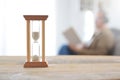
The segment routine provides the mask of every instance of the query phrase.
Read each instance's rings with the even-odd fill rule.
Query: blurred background
[[[120,0],[0,0],[0,55],[3,56],[25,56],[26,54],[26,22],[23,17],[23,15],[49,15],[48,19],[46,22],[46,42],[46,55],[49,56],[56,56],[60,48],[63,44],[67,44],[67,42],[62,33],[67,29],[70,27],[73,27],[76,31],[79,36],[82,40],[83,42],[87,42],[92,36],[94,32],[95,25],[95,21],[97,10],[98,12],[99,5],[102,5],[102,7],[107,14],[108,18],[109,18],[109,22],[108,24],[113,31],[118,37],[119,35],[120,31],[120,4],[119,6]],[[118,53],[120,49],[118,49],[117,48],[116,55],[120,55]],[[119,48],[119,44],[118,47]]]

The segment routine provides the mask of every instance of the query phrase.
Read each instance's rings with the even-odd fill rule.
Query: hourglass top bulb
[[[39,38],[39,32],[32,32],[32,36],[35,42],[37,42],[37,41]]]

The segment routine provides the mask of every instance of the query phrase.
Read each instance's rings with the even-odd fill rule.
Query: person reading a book
[[[107,24],[108,20],[104,12],[98,12],[96,20],[96,30],[93,36],[91,41],[92,41],[90,45],[88,46],[87,46],[84,44],[77,44],[77,45],[69,43],[69,44],[68,46],[64,46],[60,49],[59,54],[60,55],[106,55],[110,54],[110,53],[113,49],[115,44],[114,39],[114,37]]]

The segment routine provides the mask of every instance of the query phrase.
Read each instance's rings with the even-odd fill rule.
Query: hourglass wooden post
[[[48,16],[49,15],[24,15],[24,17],[26,21],[27,25],[26,23],[27,38],[27,60],[24,65],[24,68],[29,68],[44,67],[48,67],[48,65],[46,61],[45,60],[45,20],[47,20]],[[31,52],[32,54],[31,49],[31,34],[30,30],[31,32],[30,23],[32,21],[42,21],[42,40],[41,38],[42,42],[42,61],[38,60],[40,59],[36,60],[32,60],[31,57]],[[34,40],[35,38],[35,41],[37,41],[39,37],[38,33],[39,35],[39,32],[34,32],[32,33]],[[34,44],[37,44],[40,45],[36,42]],[[39,58],[40,58],[40,56],[36,56]],[[39,50],[38,52],[40,52]]]

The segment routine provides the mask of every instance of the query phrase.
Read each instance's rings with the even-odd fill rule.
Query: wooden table
[[[49,64],[49,67],[47,68],[23,68],[23,65],[25,61],[25,57],[7,57],[1,56],[0,59],[0,80],[120,80],[120,57],[114,56],[60,56],[48,57],[46,58]]]

